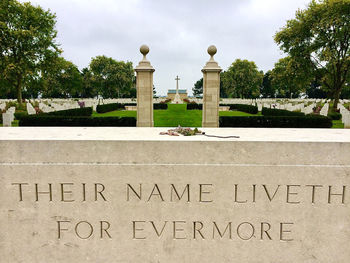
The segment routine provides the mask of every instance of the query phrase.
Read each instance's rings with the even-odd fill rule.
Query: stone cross
[[[178,82],[180,79],[177,75],[175,79],[176,81],[176,94],[178,94],[178,85],[179,87]]]

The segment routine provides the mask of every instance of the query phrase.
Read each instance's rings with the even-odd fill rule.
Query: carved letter
[[[271,225],[268,223],[262,222],[261,225],[261,235],[260,237],[262,241],[263,239],[263,234],[265,233],[270,240],[272,240],[272,239],[269,233],[267,232],[271,229]],[[264,225],[267,225],[268,227],[268,229],[266,230],[264,229]]]
[[[279,184],[275,191],[272,197],[271,196],[266,186],[267,185],[263,185],[264,188],[268,198],[270,201],[271,202],[274,198],[276,194],[280,187],[280,186]]]
[[[93,233],[93,227],[89,222],[85,221],[81,221],[77,223],[75,227],[75,232],[77,236],[81,239],[87,239],[91,237]],[[82,223],[83,225],[83,223],[87,225],[90,229],[90,230],[87,236],[86,237],[82,237],[79,233],[78,228]]]
[[[289,188],[294,187],[299,187],[300,189],[301,185],[287,185],[287,203],[294,204],[298,204],[301,202],[299,201],[290,201],[290,195],[298,195],[298,193],[297,192],[293,192],[289,191],[292,190]]]
[[[154,194],[154,196],[158,196],[161,200],[162,201],[164,202],[163,196],[162,195],[157,184],[155,184],[151,193],[147,201],[151,201],[150,200]],[[156,190],[156,194],[155,192]]]
[[[108,231],[108,230],[110,227],[110,223],[107,221],[100,221],[100,238],[103,239],[103,231],[107,234],[110,239],[111,237],[111,236]],[[104,223],[108,225],[107,226],[105,229],[103,226]]]
[[[254,236],[255,230],[254,226],[250,223],[248,222],[244,222],[240,224],[239,224],[237,228],[237,234],[240,239],[245,240],[245,241],[250,239]],[[241,227],[245,225],[249,225],[250,226],[252,230],[251,231],[251,235],[248,237],[247,238],[243,237],[242,236],[240,232]]]
[[[64,185],[74,185],[74,183],[63,183],[59,184],[61,185],[61,201],[64,202],[74,202],[74,200],[70,199],[72,200],[66,200],[65,198],[65,194],[72,194],[72,191],[65,191],[64,189]]]
[[[332,193],[332,186],[329,186],[328,201],[329,204],[331,204],[331,197],[334,196],[341,196],[342,198],[342,202],[340,203],[344,204],[345,202],[345,198],[346,186],[343,186],[343,190],[341,194],[336,194]]]
[[[288,239],[284,238],[283,233],[291,233],[291,230],[284,230],[284,225],[292,225],[295,223],[280,223],[280,240],[283,241],[293,241],[293,239]]]
[[[61,228],[61,223],[69,223],[72,221],[57,221],[58,225],[58,239],[62,238],[61,237],[61,231],[65,230],[63,231],[68,231],[68,229],[66,228]]]
[[[49,194],[49,200],[51,203],[52,199],[52,184],[50,183],[48,184],[49,188],[49,191],[47,192],[39,192],[38,188],[38,184],[35,184],[36,202],[37,201],[38,203],[39,199],[39,194]]]
[[[96,202],[98,198],[98,194],[100,194],[101,198],[102,197],[104,201],[107,201],[103,194],[101,193],[105,190],[105,186],[103,184],[99,183],[95,183],[95,200]],[[102,186],[102,190],[98,190],[98,186]]]
[[[215,239],[215,232],[217,232],[222,239],[227,231],[228,232],[229,238],[230,239],[232,239],[232,226],[231,228],[232,222],[229,222],[226,227],[223,233],[221,232],[216,223],[217,222],[213,222],[213,239]]]
[[[213,202],[213,200],[203,200],[203,195],[205,194],[209,194],[212,192],[208,191],[204,191],[203,187],[207,186],[211,186],[211,187],[214,185],[210,184],[200,184],[199,187],[200,188],[199,191],[199,202]]]
[[[194,229],[193,235],[194,233],[193,238],[196,239],[196,232],[198,232],[202,238],[203,239],[205,239],[202,233],[201,232],[201,231],[203,227],[203,223],[198,221],[194,222],[193,223],[193,231]],[[198,230],[197,225],[201,225],[200,226]]]
[[[238,184],[235,184],[235,200],[233,200],[237,203],[247,203],[247,200],[242,201],[238,201]]]
[[[187,222],[185,221],[173,221],[173,238],[176,239],[186,239],[186,237],[179,237],[177,236],[177,232],[181,232],[184,231],[184,228],[177,228],[177,224],[184,224]]]
[[[140,232],[144,230],[144,228],[137,228],[136,225],[138,223],[145,223],[145,221],[132,221],[133,225],[133,239],[146,239],[146,237],[136,237],[136,232],[139,231],[140,231]]]
[[[167,221],[165,221],[162,228],[160,232],[158,230],[153,221],[150,221],[151,225],[152,223],[153,228],[155,231],[158,237],[162,237],[161,236],[164,230],[166,225],[167,225]]]
[[[316,203],[315,202],[315,196],[316,188],[319,187],[323,187],[323,185],[306,185],[306,187],[312,187],[312,196],[311,201],[312,199],[312,204]]]
[[[129,184],[127,184],[127,201],[130,201],[130,191],[129,189],[133,190],[132,191],[139,200],[141,200],[142,194],[142,184],[139,184],[139,192],[135,192],[137,191]]]
[[[180,201],[185,194],[186,191],[187,193],[187,202],[190,202],[190,192],[189,188],[190,186],[191,185],[187,184],[181,196],[179,195],[174,185],[175,184],[171,184],[171,199],[169,200],[173,201],[173,194],[174,192],[176,196],[179,201]]]
[[[23,201],[22,184],[23,185],[28,185],[28,183],[12,183],[12,185],[18,185],[19,187],[19,201]]]

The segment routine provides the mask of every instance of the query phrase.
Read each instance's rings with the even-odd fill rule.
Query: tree
[[[278,91],[278,95],[281,97],[285,97],[292,98],[292,96],[297,97],[301,92],[306,90],[306,87],[310,85],[312,78],[312,73],[309,67],[305,66],[305,64],[302,64],[297,61],[295,61],[292,57],[288,56],[279,60],[275,65],[275,66],[271,73],[272,84],[274,88]]]
[[[195,97],[199,97],[203,96],[203,78],[202,78],[195,83],[193,89],[192,87],[193,96]]]
[[[260,92],[260,88],[262,84],[263,74],[259,72],[255,63],[251,61],[237,59],[229,68],[229,69],[222,74],[223,87],[231,97],[248,98],[255,98],[259,96]]]
[[[264,75],[261,88],[260,90],[260,94],[265,98],[274,98],[276,95],[276,90],[272,84],[271,82],[272,82],[271,72],[269,69]]]
[[[90,98],[98,96],[97,91],[92,82],[92,72],[88,69],[90,68],[83,68],[81,72],[82,80],[82,92],[81,97],[86,98]]]
[[[334,100],[334,108],[336,108],[339,100],[339,96],[344,86],[349,74],[350,64],[350,54],[349,50],[350,40],[350,0],[312,0],[307,9],[297,11],[295,19],[289,20],[284,28],[275,34],[275,40],[282,50],[287,53],[296,60],[306,64],[309,63],[317,70],[321,69],[324,73],[322,80],[322,85],[332,93]]]
[[[90,65],[90,70],[92,74],[92,79],[93,83],[96,87],[99,94],[106,98],[114,98],[126,96],[130,96],[134,87],[134,81],[135,77],[132,62],[117,61],[112,58],[109,58],[105,56],[99,56],[92,58]]]
[[[57,33],[55,29],[56,19],[56,15],[44,10],[39,6],[34,6],[29,3],[21,3],[15,0],[2,0],[0,4],[0,72],[3,77],[8,83],[11,90],[15,90],[18,102],[22,102],[22,91],[28,81],[33,77],[39,74],[42,65],[45,60],[55,57],[61,52],[55,40]]]
[[[72,97],[82,97],[83,89],[83,78],[79,70],[76,65],[71,62],[66,60],[62,57],[59,57],[53,61],[51,61],[50,65],[46,65],[45,69],[42,73],[42,96],[45,97],[67,98]]]

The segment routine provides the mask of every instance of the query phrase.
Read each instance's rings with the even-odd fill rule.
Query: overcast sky
[[[150,48],[150,52],[147,57],[155,69],[154,82],[158,95],[166,95],[167,89],[174,89],[176,85],[175,78],[177,74],[181,79],[179,83],[180,89],[187,89],[190,94],[194,83],[202,77],[201,70],[209,58],[207,47],[212,44],[216,45],[218,51],[214,58],[225,71],[235,59],[239,58],[254,61],[260,70],[266,71],[273,68],[275,62],[284,55],[273,41],[273,36],[279,29],[285,25],[287,20],[293,18],[297,9],[306,7],[311,0],[138,0],[36,0],[31,2],[35,5],[39,5],[56,13],[57,17],[58,42],[64,51],[63,56],[81,69],[88,66],[93,56],[105,55],[117,60],[132,61],[135,68],[142,57],[138,48],[143,44],[147,44]]]

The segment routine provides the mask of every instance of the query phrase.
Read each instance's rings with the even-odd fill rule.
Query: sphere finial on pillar
[[[214,60],[213,56],[217,53],[217,49],[215,45],[212,45],[208,47],[207,51],[210,56],[211,56],[211,60]]]
[[[149,52],[149,47],[147,45],[143,45],[140,47],[140,51],[143,55],[143,60],[146,60],[146,56]]]

